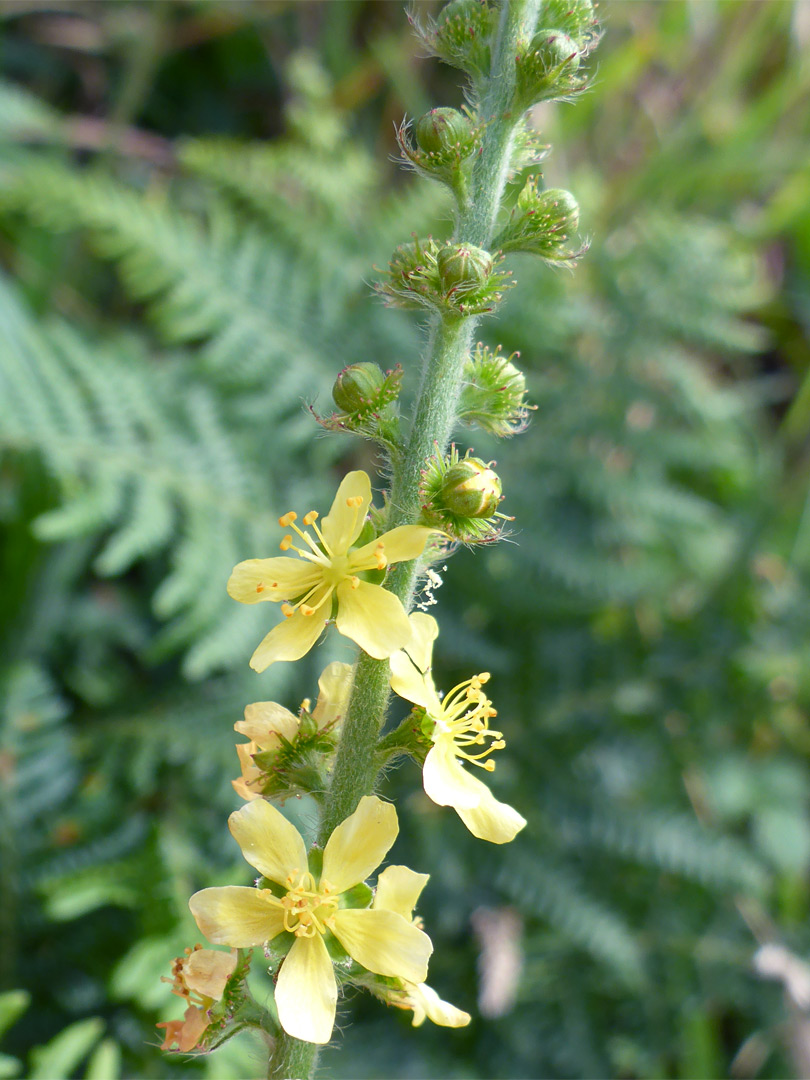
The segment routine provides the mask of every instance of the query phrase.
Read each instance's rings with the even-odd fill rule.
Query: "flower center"
[[[311,616],[319,610],[340,582],[350,577],[354,588],[360,580],[350,572],[350,560],[345,552],[332,552],[317,522],[318,513],[312,509],[304,516],[303,523],[314,530],[317,537],[317,543],[308,532],[296,525],[297,514],[291,511],[279,518],[279,524],[284,528],[292,528],[310,550],[296,546],[290,533],[285,535],[279,545],[282,551],[294,550],[300,557],[316,564],[321,569],[321,578],[308,592],[294,603],[284,602],[280,608],[285,617],[290,617],[298,611],[305,616]],[[362,496],[353,496],[346,499],[346,505],[356,513],[352,533],[356,524],[356,518],[363,503]],[[380,557],[378,553],[377,558],[379,566]]]
[[[323,934],[331,924],[334,915],[338,908],[338,895],[330,895],[331,890],[328,882],[322,882],[318,889],[311,873],[305,872],[296,877],[293,873],[287,878],[288,890],[282,898],[273,898],[284,911],[284,929],[298,937],[313,937],[318,933]]]
[[[494,771],[495,763],[487,758],[492,752],[503,748],[505,744],[502,733],[489,727],[489,720],[498,714],[481,688],[491,677],[485,671],[459,684],[448,693],[441,702],[441,713],[436,719],[436,730],[452,736],[456,756],[466,759],[490,772]]]

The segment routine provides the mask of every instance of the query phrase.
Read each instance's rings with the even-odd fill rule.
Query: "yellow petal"
[[[470,808],[456,807],[456,811],[470,832],[478,838],[497,844],[509,843],[527,823],[525,818],[510,806],[497,800],[487,788],[486,793],[477,806]]]
[[[343,908],[334,914],[333,932],[350,956],[369,971],[385,976],[401,978],[418,984],[426,978],[428,961],[433,949],[430,938],[415,926],[393,912],[384,910]]]
[[[337,587],[338,605],[336,624],[339,631],[353,640],[371,656],[377,659],[384,659],[403,646],[408,639],[410,632],[407,616],[398,597],[380,586],[361,581],[352,582],[346,578]]]
[[[465,1026],[471,1022],[471,1015],[442,1000],[435,991],[424,983],[407,987],[409,1003],[414,1010],[413,1026],[420,1026],[426,1015],[434,1024],[455,1028]]]
[[[324,669],[319,680],[319,696],[314,710],[312,714],[320,730],[331,725],[345,715],[352,687],[352,665],[334,661]]]
[[[362,529],[371,499],[371,486],[368,474],[363,471],[354,471],[346,475],[342,481],[327,516],[322,519],[321,528],[326,544],[333,555],[344,555],[355,541]],[[361,497],[362,503],[356,507],[347,506],[347,499]]]
[[[215,1000],[221,999],[226,983],[236,968],[237,958],[235,952],[226,952],[204,949],[195,949],[183,964],[183,978],[190,989]]]
[[[227,592],[234,599],[243,603],[254,603],[266,600],[279,601],[296,599],[315,585],[322,577],[322,571],[309,561],[287,557],[276,557],[264,559],[252,559],[241,562],[233,569],[227,584]]]
[[[398,835],[398,820],[394,806],[374,796],[364,796],[360,801],[356,810],[334,830],[326,844],[324,851],[321,880],[331,886],[333,894],[343,892],[366,879],[382,861]]]
[[[388,867],[379,875],[372,908],[390,910],[400,915],[408,921],[412,921],[414,908],[422,891],[429,880],[429,875],[417,873],[404,866],[394,865]]]
[[[290,875],[297,876],[308,870],[306,848],[298,830],[271,804],[262,799],[253,801],[229,816],[229,827],[246,860],[268,879],[280,884],[286,884]]]
[[[421,612],[414,612],[409,617],[411,636],[403,649],[396,652],[389,658],[391,673],[391,685],[394,692],[405,699],[421,706],[434,716],[440,715],[441,706],[431,674],[433,644],[439,632],[438,624],[434,618]]]
[[[264,638],[251,657],[250,666],[258,672],[262,672],[271,664],[278,661],[292,661],[302,658],[314,645],[325,627],[325,619],[316,611],[313,615],[303,616],[299,611],[280,623]]]
[[[208,940],[214,943],[240,948],[262,945],[283,931],[283,910],[271,902],[273,898],[269,891],[246,887],[228,886],[204,889],[191,896],[189,906],[199,928]]]
[[[444,734],[438,736],[425,761],[423,769],[423,784],[426,794],[439,805],[452,806],[456,809],[465,808],[472,808],[478,805],[483,798],[490,794],[486,785],[461,765],[454,753],[454,742],[450,735]]]
[[[388,565],[412,560],[421,556],[429,538],[436,530],[420,526],[401,526],[385,533],[350,554],[350,568],[355,569],[371,569],[376,567],[378,560],[377,553],[380,543]]]
[[[297,937],[281,966],[275,990],[275,998],[280,1025],[291,1036],[300,1040],[320,1044],[326,1044],[331,1038],[336,1010],[337,988],[332,963],[321,934],[310,937]]]
[[[279,734],[289,741],[294,739],[298,731],[299,721],[291,712],[275,702],[258,702],[247,705],[244,711],[244,721],[235,722],[234,729],[256,743],[264,750],[277,749],[280,745]]]

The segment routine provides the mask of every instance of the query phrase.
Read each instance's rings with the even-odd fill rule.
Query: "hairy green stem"
[[[320,1047],[315,1044],[296,1039],[282,1031],[275,1039],[268,1063],[268,1080],[310,1080],[314,1073]]]
[[[537,19],[540,0],[504,0],[487,93],[482,102],[482,113],[488,122],[472,185],[472,200],[459,211],[455,240],[485,247],[491,242],[510,168],[515,131],[520,118],[512,109],[515,84],[515,59],[522,39],[530,38]],[[434,452],[445,452],[456,418],[465,357],[470,353],[478,318],[449,315],[436,319],[430,337],[417,404],[407,447],[394,472],[387,525],[391,528],[416,521],[420,515],[419,484],[426,461]],[[330,795],[324,815],[321,838],[324,842],[333,828],[353,812],[362,796],[372,792],[376,776],[374,751],[389,699],[388,664],[363,654],[357,664],[354,686],[336,757]],[[399,597],[407,611],[412,605],[418,562],[397,565],[388,577],[387,588]]]
[[[504,0],[493,57],[492,69],[481,104],[482,115],[487,122],[482,147],[470,188],[460,206],[454,240],[486,248],[492,239],[510,167],[515,132],[520,116],[514,113],[515,61],[522,40],[530,38],[537,20],[540,0]],[[435,319],[428,344],[422,380],[408,443],[394,470],[387,527],[413,523],[420,515],[418,487],[425,462],[435,452],[444,453],[451,438],[463,376],[464,361],[470,351],[478,318],[449,315]],[[356,666],[354,685],[335,760],[330,795],[326,801],[319,840],[323,845],[336,826],[354,811],[361,797],[373,791],[377,776],[375,752],[390,693],[387,662],[362,654]],[[315,1066],[317,1048],[282,1035],[271,1058],[269,1077],[310,1078]],[[411,608],[419,563],[396,565],[385,585],[400,598],[406,610]]]

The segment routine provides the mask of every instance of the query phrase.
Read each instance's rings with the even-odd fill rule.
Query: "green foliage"
[[[353,1000],[344,1053],[323,1059],[333,1076],[467,1076],[723,1075],[751,1033],[762,1033],[764,1077],[792,1074],[780,990],[755,978],[750,963],[762,926],[800,955],[810,953],[807,820],[810,688],[807,678],[807,392],[789,398],[807,374],[808,220],[806,70],[787,5],[609,4],[597,80],[575,105],[544,112],[542,139],[555,143],[543,185],[575,191],[592,250],[567,274],[509,255],[518,284],[486,329],[488,347],[520,352],[534,414],[528,432],[496,451],[513,530],[509,546],[453,556],[441,591],[444,688],[485,668],[507,742],[492,785],[530,820],[508,851],[484,851],[453,817],[413,795],[418,771],[406,760],[382,794],[405,793],[396,861],[433,870],[421,909],[436,944],[430,985],[471,1013],[486,954],[466,921],[481,905],[510,914],[523,971],[499,1015],[453,1033],[411,1027],[373,1001]],[[198,934],[185,905],[195,887],[251,880],[222,824],[236,804],[232,725],[248,700],[274,699],[293,709],[313,687],[324,658],[256,678],[244,661],[273,616],[228,602],[223,586],[233,562],[275,551],[276,517],[290,507],[325,509],[331,469],[368,465],[367,444],[345,437],[320,438],[304,403],[324,404],[339,369],[362,361],[406,368],[401,407],[407,416],[420,337],[413,316],[380,309],[367,283],[408,235],[448,237],[448,202],[439,185],[405,183],[383,159],[396,149],[392,123],[428,107],[398,5],[273,5],[164,6],[167,32],[127,116],[93,83],[80,50],[56,52],[25,23],[4,12],[6,81],[0,87],[0,569],[4,583],[0,771],[1,944],[6,1075],[64,1075],[241,1077],[255,1072],[259,1048],[241,1037],[203,1062],[161,1056],[152,1024],[179,1013],[160,977]],[[311,51],[271,75],[292,92],[283,121],[273,112],[262,139],[240,113],[250,50],[263,39],[274,56],[304,40]],[[109,62],[129,54],[110,11],[71,13]],[[420,66],[435,99],[457,104],[457,73]],[[494,437],[464,428],[457,438],[484,460],[496,454]],[[285,810],[306,830],[312,807],[291,799]],[[254,963],[257,1000],[270,998],[270,981]],[[219,114],[199,87],[224,86]]]

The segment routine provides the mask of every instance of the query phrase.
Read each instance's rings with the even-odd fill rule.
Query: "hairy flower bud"
[[[470,121],[464,114],[453,108],[435,108],[422,116],[415,125],[415,137],[420,148],[429,153],[439,153],[466,143],[472,134],[473,126]]]
[[[517,102],[521,108],[527,108],[540,101],[568,97],[584,88],[586,80],[577,75],[580,65],[580,48],[574,40],[559,29],[542,29],[535,34],[525,51],[516,57],[516,94]]]
[[[437,19],[422,36],[432,51],[447,63],[477,77],[487,73],[490,66],[490,43],[496,24],[496,13],[485,0],[452,0],[442,10]]]
[[[368,411],[374,408],[380,393],[386,382],[386,375],[377,364],[369,362],[360,362],[344,368],[337,377],[332,392],[333,401],[341,411],[348,414],[355,414]]]
[[[479,344],[464,366],[464,381],[459,399],[458,418],[464,423],[477,426],[499,437],[510,437],[526,429],[529,411],[535,407],[526,404],[526,378],[513,361],[517,354],[507,358],[502,355],[499,348],[495,352]]]
[[[449,243],[441,246],[430,238],[400,246],[391,258],[386,276],[376,287],[387,303],[407,308],[423,306],[438,312],[465,316],[490,313],[502,298],[503,290],[511,286],[510,273],[496,270],[494,259],[489,253],[471,245]]]
[[[570,242],[572,234],[576,232],[579,221],[579,205],[571,193],[562,189],[550,189],[538,192],[536,177],[530,177],[521,192],[507,224],[495,241],[502,252],[527,251],[538,255],[551,264],[570,265],[583,251],[584,247],[572,248]]]
[[[438,498],[445,509],[458,516],[474,518],[490,518],[496,513],[502,497],[502,485],[499,477],[486,463],[477,458],[467,457],[450,467],[445,474],[443,482],[438,492]]]
[[[537,30],[546,29],[561,31],[575,41],[580,50],[587,49],[598,39],[598,26],[592,0],[543,0]]]
[[[577,71],[580,63],[579,51],[577,45],[572,38],[556,29],[540,30],[533,38],[530,47],[530,51],[540,56],[545,67],[549,70],[565,64],[570,74]]]
[[[502,498],[501,480],[493,470],[494,462],[487,463],[470,455],[460,458],[456,447],[452,446],[448,456],[436,455],[429,460],[422,476],[419,491],[422,507],[422,522],[438,528],[455,541],[467,544],[488,543],[499,539],[502,534],[502,522],[512,520],[497,510]]]
[[[437,257],[438,270],[443,285],[447,291],[456,290],[470,290],[483,286],[493,271],[493,259],[489,253],[472,245],[450,244],[439,251]]]

